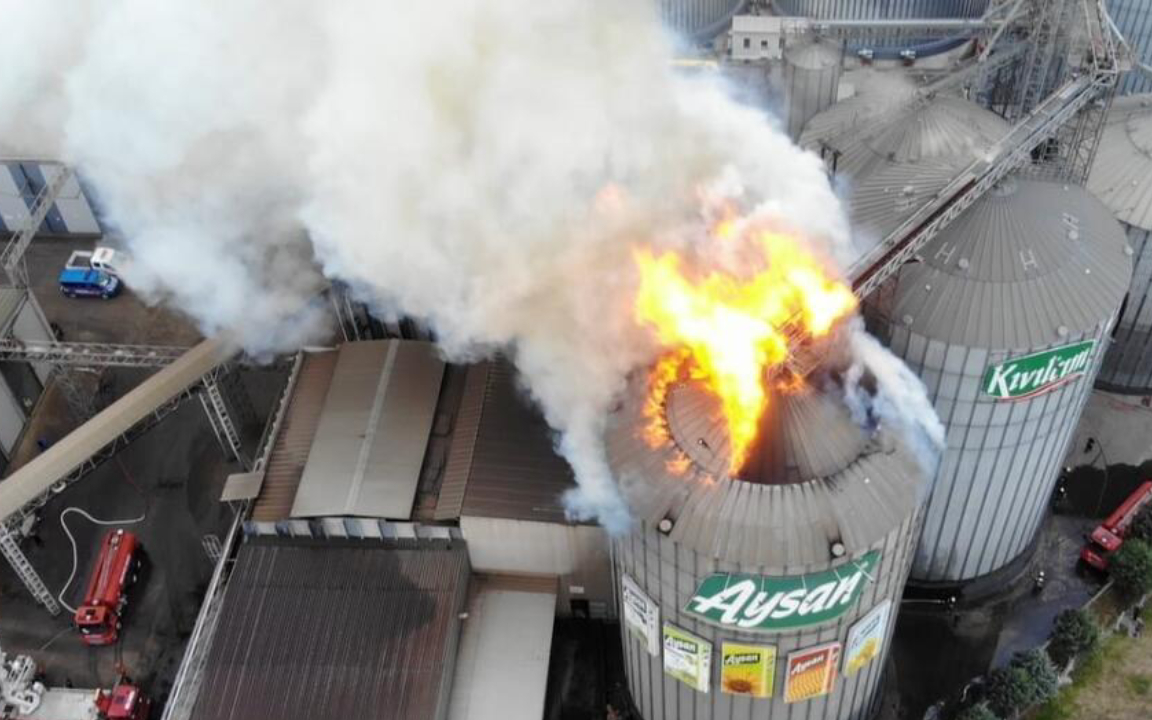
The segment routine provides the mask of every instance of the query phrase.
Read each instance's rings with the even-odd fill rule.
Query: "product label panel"
[[[722,643],[721,660],[721,688],[724,693],[761,698],[771,697],[773,693],[773,685],[776,663],[776,647],[751,645],[726,641]]]
[[[874,608],[852,626],[846,639],[844,675],[850,677],[867,665],[880,654],[885,637],[890,613],[891,601],[887,600]]]
[[[840,643],[831,643],[824,645],[794,652],[788,655],[785,694],[785,702],[789,703],[812,699],[830,693],[834,687],[840,651]]]
[[[641,641],[650,655],[655,656],[660,653],[659,611],[656,605],[636,584],[630,577],[622,574],[622,606],[625,623],[631,633]]]
[[[667,623],[663,627],[663,636],[664,656],[663,661],[665,673],[684,683],[697,691],[707,693],[709,689],[712,647],[708,641]]]
[[[989,366],[985,372],[982,387],[984,393],[1001,400],[1019,400],[1043,394],[1077,378],[1090,368],[1094,356],[1095,340],[1089,340],[1012,359],[998,365]]]
[[[775,631],[821,623],[838,617],[853,605],[868,582],[872,580],[880,557],[879,551],[871,551],[860,558],[829,571],[807,575],[774,577],[755,575],[719,573],[708,576],[700,583],[695,594],[686,605],[685,612],[721,625],[746,630]]]

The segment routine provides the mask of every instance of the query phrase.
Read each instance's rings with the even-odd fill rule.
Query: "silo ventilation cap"
[[[1059,325],[1056,330],[1058,336],[1062,338],[1066,337],[1070,332],[1068,327],[1063,325]]]

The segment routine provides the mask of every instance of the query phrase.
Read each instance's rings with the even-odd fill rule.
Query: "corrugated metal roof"
[[[654,449],[640,436],[643,385],[637,382],[622,409],[611,417],[607,443],[611,464],[636,516],[654,526],[665,517],[675,522],[668,538],[707,556],[743,565],[776,568],[829,562],[832,542],[843,542],[849,555],[868,549],[905,521],[918,508],[924,477],[907,452],[882,430],[871,436],[855,424],[841,404],[812,390],[778,399],[778,425],[784,450],[779,466],[788,484],[779,484],[780,478],[757,478],[758,482],[742,482],[699,462],[690,462],[681,475],[675,469],[686,457],[674,442]],[[702,424],[712,427],[711,435],[726,434],[721,417],[715,409]],[[727,467],[726,454],[720,459],[720,467]],[[716,448],[726,448],[726,441],[716,443]],[[707,413],[702,401],[699,412]]]
[[[1113,103],[1088,183],[1088,188],[1107,205],[1118,219],[1130,225],[1146,230],[1152,230],[1152,95],[1138,95],[1115,99]]]
[[[459,614],[466,600],[469,567],[464,543],[387,544],[374,541],[320,541],[263,538],[248,540],[240,550],[226,593],[197,702],[191,716],[195,720],[348,720],[386,717],[398,720],[435,720],[446,717],[459,633]]]
[[[970,347],[1027,349],[1059,342],[1062,337],[1094,332],[1095,327],[1115,314],[1132,278],[1132,262],[1121,226],[1113,220],[1107,208],[1082,188],[1051,183],[1011,179],[981,198],[937,236],[921,253],[925,262],[908,264],[901,272],[892,317],[921,335]]]
[[[468,619],[463,629],[449,715],[451,720],[539,720],[543,717],[556,601],[555,581],[547,591],[532,591],[511,587],[497,579],[477,578],[468,607]]]
[[[262,486],[252,514],[252,520],[271,522],[288,519],[316,431],[325,399],[336,367],[337,352],[305,353],[294,390],[266,466]]]
[[[450,453],[437,511],[437,519],[448,519],[453,509],[459,508],[458,516],[478,516],[565,523],[565,513],[560,499],[563,493],[576,485],[570,467],[554,450],[553,434],[538,411],[516,386],[514,367],[501,359],[471,367]]]
[[[433,343],[420,341],[386,340],[342,344],[332,379],[292,509],[293,517],[347,515],[401,519],[410,517],[445,368]]]

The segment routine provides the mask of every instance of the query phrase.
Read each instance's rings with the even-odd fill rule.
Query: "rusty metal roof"
[[[440,720],[447,715],[460,628],[460,617],[467,595],[469,566],[464,543],[431,541],[396,543],[362,540],[345,541],[262,538],[248,540],[241,550],[223,602],[220,619],[198,699],[191,716],[193,720],[365,720],[387,716],[395,720]]]
[[[549,522],[566,522],[561,496],[576,485],[570,467],[555,451],[552,432],[538,411],[516,386],[514,368],[506,361],[498,360],[469,367],[435,517],[442,520],[466,516],[492,517]]]
[[[338,354],[334,351],[305,354],[295,388],[266,466],[263,483],[252,513],[252,520],[271,522],[288,519],[317,428],[326,396],[335,370]]]

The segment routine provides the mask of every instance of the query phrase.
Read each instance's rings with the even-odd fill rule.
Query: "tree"
[[[1066,668],[1072,659],[1095,648],[1099,639],[1099,629],[1091,614],[1082,608],[1064,610],[1057,616],[1047,649],[1048,654],[1057,668]]]
[[[994,713],[989,707],[987,703],[981,702],[967,708],[957,715],[956,720],[1000,720],[999,716]]]
[[[1152,542],[1152,504],[1143,506],[1135,517],[1128,531],[1127,537],[1149,542]]]
[[[990,707],[1000,717],[1016,717],[1019,712],[1053,697],[1057,691],[1058,677],[1055,669],[1047,655],[1038,648],[1024,653],[1018,653],[1007,667],[995,670],[989,676],[987,687],[987,700]]]
[[[1145,541],[1136,539],[1128,539],[1109,560],[1109,573],[1119,591],[1129,598],[1138,598],[1152,590],[1152,545]]]

